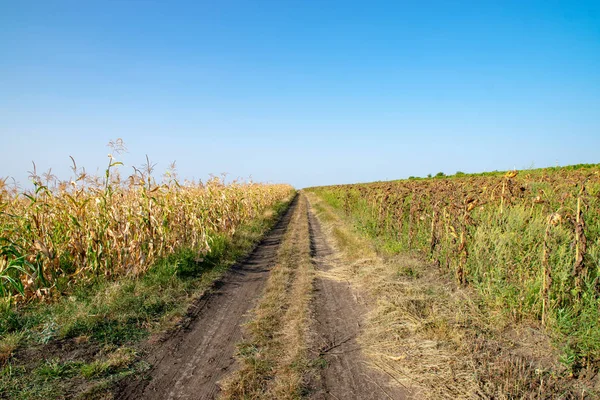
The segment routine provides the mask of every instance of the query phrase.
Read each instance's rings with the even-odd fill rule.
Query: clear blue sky
[[[130,148],[124,163],[139,165],[147,153],[162,172],[175,159],[182,177],[204,179],[211,173],[254,178],[261,181],[288,182],[297,187],[420,176],[441,171],[449,173],[600,162],[600,1],[364,1],[68,1],[0,1],[0,176],[12,176],[24,184],[33,159],[41,170],[51,167],[63,178],[69,178],[69,154],[92,171],[105,166],[108,140],[122,137]]]

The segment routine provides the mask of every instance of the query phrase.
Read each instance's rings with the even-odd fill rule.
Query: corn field
[[[600,366],[600,165],[584,165],[572,167],[459,176],[448,178],[414,179],[390,182],[309,188],[353,221],[357,227],[393,252],[416,251],[427,256],[442,274],[453,277],[457,284],[472,286],[478,290],[488,310],[504,314],[510,321],[530,320],[549,327],[560,343],[564,362],[574,369]]]
[[[153,167],[150,162],[125,179],[121,178],[118,168],[121,164],[111,154],[104,177],[89,176],[73,162],[74,178],[68,181],[60,181],[49,172],[40,178],[34,170],[31,174],[34,189],[22,192],[7,184],[7,179],[0,180],[0,296],[10,296],[18,300],[48,296],[66,291],[75,284],[88,282],[100,276],[111,278],[121,276],[142,274],[158,259],[184,247],[196,250],[200,257],[210,251],[212,242],[217,235],[232,236],[240,225],[262,215],[271,207],[289,197],[293,190],[290,186],[239,182],[225,183],[216,176],[204,183],[179,182],[173,170],[168,171],[160,184],[152,177]]]

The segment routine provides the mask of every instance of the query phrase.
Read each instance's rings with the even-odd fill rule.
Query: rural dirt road
[[[242,338],[242,324],[247,321],[249,312],[261,296],[270,271],[277,261],[278,251],[298,204],[301,194],[294,199],[282,218],[248,258],[228,271],[223,278],[216,283],[213,290],[198,300],[189,316],[188,324],[161,343],[156,344],[147,360],[152,367],[145,377],[138,377],[125,383],[116,395],[117,399],[217,399],[220,392],[219,382],[236,370],[237,364],[235,359],[236,345]],[[334,252],[321,231],[320,223],[310,210],[305,214],[309,224],[311,255],[317,272],[311,309],[312,318],[309,347],[312,356],[325,360],[323,366],[311,380],[308,388],[308,399],[401,399],[406,398],[401,391],[388,385],[388,379],[367,367],[355,339],[360,329],[361,319],[367,308],[357,303],[352,289],[348,284],[332,280],[320,275],[318,271],[326,271]]]
[[[276,260],[278,249],[297,203],[297,196],[281,219],[247,259],[232,268],[214,285],[214,289],[198,300],[190,317],[189,325],[153,349],[147,361],[153,366],[148,379],[139,379],[128,383],[117,397],[119,399],[154,399],[158,400],[177,399],[215,399],[219,392],[218,382],[229,372],[234,364],[235,345],[241,338],[241,325],[245,320],[245,315],[260,295],[270,269]]]
[[[318,346],[315,350],[326,360],[327,367],[321,370],[321,379],[310,399],[362,399],[366,400],[387,399],[406,399],[404,392],[397,387],[390,387],[388,383],[389,379],[381,373],[367,367],[356,340],[361,328],[362,318],[368,310],[366,306],[357,301],[356,293],[349,283],[332,279],[318,274],[315,283],[315,292],[312,303],[314,344]],[[308,216],[311,241],[311,254],[318,271],[327,272],[336,261],[335,251],[330,247],[321,229],[321,223],[310,210]]]

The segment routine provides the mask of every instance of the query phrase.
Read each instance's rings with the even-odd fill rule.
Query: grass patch
[[[58,398],[81,398],[89,399],[101,394],[106,395],[106,391],[118,380],[133,373],[142,372],[148,368],[146,364],[136,361],[137,352],[132,348],[116,348],[118,349],[97,354],[97,359],[87,362],[79,360],[70,360],[57,357],[46,359],[36,365],[32,362],[28,366],[22,365],[5,365],[0,372],[0,393],[2,398],[7,398],[16,400]]]

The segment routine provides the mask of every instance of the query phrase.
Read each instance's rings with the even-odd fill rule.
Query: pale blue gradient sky
[[[448,173],[600,162],[600,1],[413,1],[367,2],[337,1],[18,1],[0,0],[0,176],[12,176],[24,184],[33,159],[41,170],[51,167],[61,178],[69,178],[70,154],[91,171],[106,166],[107,141],[122,136],[131,151],[123,157],[126,164],[140,165],[147,153],[162,172],[175,159],[182,177],[204,179],[211,173],[254,178],[261,181],[288,182],[297,187],[420,176],[441,171]]]

